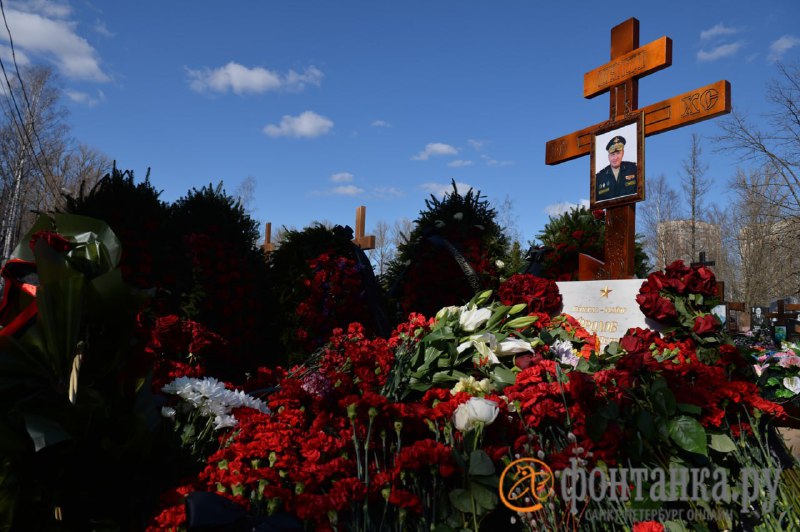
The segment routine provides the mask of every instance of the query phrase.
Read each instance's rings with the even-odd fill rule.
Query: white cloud
[[[475,150],[478,151],[482,150],[483,148],[487,143],[488,142],[484,140],[468,139],[467,143]]]
[[[316,67],[311,66],[301,73],[291,70],[287,74],[282,74],[259,67],[249,68],[232,61],[223,66],[215,69],[204,68],[196,70],[186,68],[191,89],[201,93],[210,92],[223,93],[232,92],[238,95],[263,93],[272,90],[301,91],[309,84],[319,86],[324,75]]]
[[[701,31],[700,36],[700,40],[708,40],[728,35],[732,35],[737,33],[741,31],[740,29],[726,26],[721,21],[720,23],[708,29]]]
[[[3,61],[12,62],[15,55],[17,64],[21,66],[30,64],[30,60],[27,55],[22,52],[17,48],[12,55],[12,49],[8,46],[0,45],[0,57],[2,57]]]
[[[441,183],[428,182],[420,185],[420,188],[438,197],[442,197],[453,190],[451,182],[440,184]],[[455,183],[460,194],[465,194],[472,186],[468,184],[460,182]]]
[[[698,51],[697,56],[698,61],[703,62],[709,62],[731,56],[737,53],[742,46],[742,42],[736,42],[734,43],[724,44],[714,48],[709,51],[703,50]]]
[[[401,197],[405,196],[405,193],[401,190],[395,187],[376,187],[371,191],[371,195],[376,198],[381,199],[389,199]]]
[[[544,212],[549,216],[557,217],[571,210],[573,210],[579,207],[583,207],[588,208],[590,203],[588,199],[582,199],[577,203],[563,202],[549,205],[544,208]]]
[[[312,111],[305,111],[297,116],[284,115],[279,125],[270,124],[264,127],[263,132],[272,137],[314,138],[328,133],[334,124],[331,120]]]
[[[440,143],[429,143],[423,150],[416,155],[412,157],[412,160],[428,160],[431,156],[450,155],[454,155],[458,153],[458,149],[448,144]]]
[[[470,160],[456,160],[449,162],[447,166],[449,167],[453,167],[457,168],[462,167],[471,166],[475,163],[474,162]]]
[[[99,90],[97,92],[97,96],[93,96],[88,93],[70,90],[66,90],[65,93],[69,99],[76,103],[83,104],[89,107],[93,107],[102,102],[105,101],[105,94]]]
[[[46,0],[29,0],[26,2],[19,2],[15,1],[8,6],[15,10],[42,15],[52,18],[68,18],[72,13],[72,9],[68,4],[56,1]]]
[[[497,160],[487,155],[484,154],[480,156],[485,162],[487,166],[507,166],[515,164],[515,161],[507,160]]]
[[[340,183],[343,182],[352,182],[354,178],[353,174],[346,172],[342,172],[340,173],[334,174],[330,176],[330,181]]]
[[[391,125],[389,122],[382,120],[376,120],[371,123],[372,128],[373,127],[391,128]]]
[[[108,28],[104,22],[98,19],[94,26],[94,31],[102,36],[110,38],[115,36],[115,33],[111,32]]]
[[[337,195],[355,196],[364,192],[364,189],[358,187],[354,185],[346,185],[342,186],[335,187],[328,192],[332,194]]]
[[[13,9],[6,10],[8,23],[13,32],[15,46],[29,55],[39,55],[55,63],[60,72],[68,78],[98,82],[106,82],[111,79],[102,71],[97,51],[84,39],[75,32],[76,24],[70,21],[60,19],[71,14],[69,6],[52,2],[40,1],[32,4],[42,10],[35,12],[23,11],[31,8],[31,4],[15,4]],[[6,36],[5,32],[0,32],[0,39],[7,41]]]
[[[770,53],[768,56],[768,60],[773,62],[780,60],[785,53],[796,46],[800,45],[800,38],[792,35],[784,35],[770,44]]]

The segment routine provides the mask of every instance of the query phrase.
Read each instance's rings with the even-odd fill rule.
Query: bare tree
[[[702,149],[700,143],[700,136],[693,133],[688,157],[682,162],[681,183],[684,197],[688,206],[691,225],[690,242],[689,248],[692,259],[696,258],[697,246],[697,222],[702,219],[703,198],[708,191],[712,184],[712,180],[705,175],[709,166],[701,161]]]
[[[514,202],[510,195],[507,194],[497,208],[497,223],[508,238],[509,248],[516,242],[521,243],[522,237],[517,223],[518,217],[514,211]]]
[[[11,89],[0,96],[0,199],[0,216],[0,262],[5,260],[23,232],[30,226],[38,212],[57,210],[63,206],[64,195],[77,192],[80,185],[91,186],[110,168],[109,160],[97,151],[76,143],[69,135],[69,127],[66,122],[66,109],[59,103],[62,92],[55,75],[49,67],[36,66],[21,71],[21,78],[13,81]]]
[[[644,251],[651,258],[654,269],[661,270],[673,260],[670,251],[673,247],[669,241],[673,234],[665,230],[666,223],[678,218],[678,194],[670,185],[665,175],[661,175],[647,181],[646,201],[643,203],[641,211],[642,229],[644,236]]]
[[[255,201],[255,194],[257,183],[255,177],[251,176],[247,176],[237,187],[234,192],[233,197],[237,198],[244,209],[248,214],[252,214]]]
[[[778,179],[758,185],[783,189],[777,197],[784,198],[781,204],[773,205],[778,208],[777,215],[784,219],[800,215],[800,62],[789,66],[777,64],[779,76],[770,82],[767,92],[767,100],[770,105],[770,111],[765,115],[767,128],[759,127],[749,122],[746,116],[737,112],[732,113],[729,118],[721,122],[723,133],[716,138],[720,143],[722,149],[736,152],[744,161],[754,163],[756,167],[772,173]],[[764,199],[774,197],[771,192],[760,190],[758,192]]]
[[[385,274],[389,263],[396,256],[396,247],[393,240],[390,227],[388,223],[384,221],[379,221],[375,226],[370,233],[375,236],[375,248],[368,251],[367,255],[377,275],[381,276]]]
[[[399,247],[399,245],[407,242],[414,228],[414,223],[410,220],[406,218],[398,220],[393,223],[391,240],[395,248]]]

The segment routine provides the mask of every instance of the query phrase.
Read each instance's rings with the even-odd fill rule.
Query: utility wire
[[[12,57],[16,73],[20,83],[20,87],[30,116],[33,117],[33,111],[25,86],[24,82],[19,69],[16,57],[13,39],[6,17],[3,1],[0,0],[0,10],[9,39]],[[36,129],[33,119],[31,121],[31,129],[33,132],[39,146],[39,152],[44,153],[43,144]]]

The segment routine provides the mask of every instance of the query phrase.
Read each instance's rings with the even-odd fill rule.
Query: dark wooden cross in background
[[[706,251],[699,251],[699,260],[696,262],[692,262],[691,265],[692,267],[703,266],[714,266],[716,261],[706,261]]]
[[[611,29],[611,61],[584,75],[584,98],[590,98],[610,92],[609,120],[546,142],[546,164],[554,165],[589,154],[594,133],[635,114],[644,113],[645,136],[649,136],[728,113],[731,109],[730,82],[723,80],[640,109],[638,105],[638,79],[672,65],[672,41],[666,36],[643,46],[639,47],[639,20],[631,18]],[[630,278],[634,277],[635,227],[635,203],[607,208],[606,216],[605,263],[585,255],[580,256],[579,275],[580,280]]]
[[[359,206],[356,211],[356,221],[355,236],[353,243],[359,246],[363,250],[375,249],[375,235],[365,235],[366,206]]]

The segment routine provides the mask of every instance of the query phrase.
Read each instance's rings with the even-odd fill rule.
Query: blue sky
[[[257,180],[253,215],[262,222],[301,227],[319,219],[352,226],[357,205],[367,205],[367,224],[416,217],[428,194],[449,186],[450,179],[475,187],[497,203],[510,196],[523,238],[530,239],[543,227],[554,205],[576,203],[589,197],[589,156],[552,167],[544,164],[545,141],[604,120],[608,113],[608,95],[587,100],[582,97],[583,74],[609,61],[610,28],[630,17],[639,18],[642,45],[665,35],[673,39],[673,66],[640,80],[640,107],[725,78],[732,83],[733,106],[759,121],[767,81],[776,75],[774,60],[789,62],[800,58],[800,1],[789,0],[755,3],[740,1],[605,2],[461,1],[351,1],[106,2],[6,1],[4,5],[20,63],[51,63],[61,75],[74,136],[108,155],[141,178],[151,166],[151,180],[167,200],[174,200],[191,188],[222,180],[230,192],[249,175]],[[709,137],[719,133],[717,119],[647,138],[647,176],[663,174],[676,181],[693,132]],[[709,141],[703,149],[717,200],[725,201],[725,184],[740,163],[730,154],[715,153]]]

